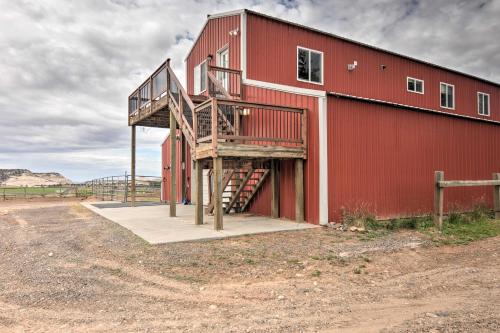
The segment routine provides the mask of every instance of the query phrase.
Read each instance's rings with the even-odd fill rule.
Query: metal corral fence
[[[127,202],[131,200],[131,175],[124,175],[122,176],[111,176],[95,179],[85,183],[86,186],[91,189],[91,192],[95,198],[107,201],[118,201]],[[152,176],[136,176],[136,201],[149,201],[153,202],[157,201],[161,201],[161,178]]]
[[[84,184],[69,184],[65,185],[54,185],[44,186],[22,187],[0,187],[0,200],[4,201],[8,200],[21,199],[48,198],[84,198],[92,195],[91,189]]]
[[[99,200],[112,201],[120,201],[125,202],[130,201],[131,195],[131,175],[124,175],[122,176],[110,176],[96,179],[79,184],[41,186],[25,187],[0,187],[0,201],[20,199],[51,198],[85,198],[92,197]],[[136,176],[136,201],[142,201],[157,202],[161,201],[161,178],[152,176]]]

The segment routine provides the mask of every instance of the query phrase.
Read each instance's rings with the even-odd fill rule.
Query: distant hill
[[[73,182],[59,173],[52,172],[44,173],[34,173],[29,170],[25,169],[0,169],[0,186],[13,186],[11,187],[26,186],[30,187],[37,186],[61,185],[70,184]]]

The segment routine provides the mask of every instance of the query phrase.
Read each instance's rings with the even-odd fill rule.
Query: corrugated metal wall
[[[170,201],[170,170],[165,168],[167,168],[170,166],[170,136],[168,136],[162,145],[162,164],[163,198],[166,201]],[[177,167],[176,171],[177,179],[176,185],[177,191],[177,202],[182,202],[182,192],[181,173],[182,175],[181,142],[179,138],[181,134],[180,130],[177,130],[178,139],[176,143],[176,153],[177,155],[176,162]],[[187,185],[188,187],[186,191],[188,200],[191,200],[191,165],[192,167],[190,148],[186,142],[186,158],[185,156],[186,164],[185,162],[186,171]]]
[[[342,206],[351,211],[362,206],[381,217],[427,213],[433,210],[434,170],[445,171],[445,179],[491,179],[493,172],[500,172],[500,157],[498,146],[500,139],[500,126],[486,123],[421,112],[405,110],[363,102],[333,97],[329,97],[328,102],[329,216],[330,220],[339,220]],[[445,209],[469,207],[473,203],[484,198],[488,204],[492,205],[492,187],[445,189]]]
[[[432,66],[329,36],[259,16],[247,15],[248,38],[247,76],[251,79],[313,89],[337,92],[369,98],[377,99],[477,117],[500,120],[500,87]],[[319,85],[297,81],[297,45],[324,52],[324,85]],[[455,100],[456,110],[440,108],[440,81],[455,85]],[[477,109],[477,91],[490,93],[492,117],[479,116]],[[406,84],[407,76],[424,80],[424,95],[408,92]],[[359,63],[354,71],[347,71],[347,66],[355,60]],[[381,65],[387,66],[382,71]]]
[[[304,96],[250,86],[245,86],[245,99],[251,102],[258,102],[274,104],[285,106],[294,106],[308,109],[308,152],[304,167],[305,199],[305,220],[311,223],[318,223],[319,215],[318,207],[319,203],[318,192],[319,181],[318,128],[318,102],[316,97]],[[295,219],[295,211],[294,166],[294,161],[281,161],[280,190],[281,195],[280,206],[280,215],[286,218]],[[270,215],[270,208],[271,196],[269,182],[268,180],[251,206],[250,211],[256,214],[265,215]]]
[[[212,64],[216,66],[216,59],[217,51],[228,45],[229,49],[230,68],[236,69],[240,69],[240,38],[241,34],[240,27],[240,15],[234,15],[234,16],[212,19],[209,20],[193,49],[187,58],[187,83],[188,81],[187,91],[190,95],[194,93],[193,71],[195,66],[206,60],[210,53],[213,57]],[[229,32],[236,29],[239,31],[237,35],[230,36]]]

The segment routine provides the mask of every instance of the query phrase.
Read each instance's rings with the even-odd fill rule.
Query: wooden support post
[[[296,221],[300,223],[304,221],[304,197],[303,164],[303,159],[295,159],[295,209]]]
[[[440,229],[442,228],[443,218],[443,210],[444,188],[439,185],[440,181],[444,180],[444,171],[435,171],[435,175],[434,204],[434,224]]]
[[[271,163],[271,190],[272,194],[271,201],[271,214],[273,218],[279,218],[280,215],[279,212],[279,168],[278,170],[279,161],[277,160],[272,160]]]
[[[181,139],[180,143],[181,149],[181,158],[180,156],[181,162],[181,194],[182,200],[187,200],[187,187],[186,160],[186,141],[184,135],[181,130]]]
[[[170,111],[170,172],[171,176],[170,187],[170,217],[176,217],[176,201],[177,197],[176,184],[176,127],[176,120],[174,115],[172,111]]]
[[[500,185],[495,185],[493,186],[494,190],[493,196],[494,204],[495,219],[500,219]],[[500,173],[494,173],[493,175],[493,179],[496,180],[500,180]]]
[[[135,124],[133,127],[132,125],[131,146],[131,206],[134,207],[136,203],[136,180],[135,178],[136,172],[136,129]]]
[[[222,195],[222,171],[223,173],[222,166],[222,158],[218,157],[213,159],[214,194],[213,193],[214,207],[214,230],[223,230],[223,218]]]
[[[196,194],[195,201],[196,199],[195,218],[195,224],[198,225],[202,225],[203,223],[203,171],[202,164],[199,160],[195,162],[196,173],[195,186],[196,190]]]

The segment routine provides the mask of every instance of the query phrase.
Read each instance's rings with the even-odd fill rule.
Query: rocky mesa
[[[0,169],[0,186],[8,187],[29,186],[27,187],[38,186],[44,186],[59,185],[72,184],[71,180],[68,179],[59,173],[54,172],[40,173],[36,173],[26,169]]]

